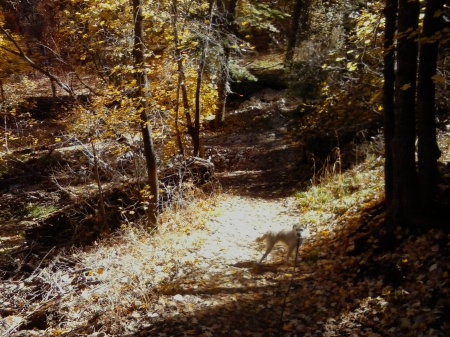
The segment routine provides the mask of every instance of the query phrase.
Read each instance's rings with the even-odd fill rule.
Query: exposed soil
[[[296,207],[293,198],[265,199],[254,197],[225,194],[205,224],[205,230],[194,234],[198,240],[204,240],[204,244],[195,253],[199,262],[198,269],[176,281],[176,289],[163,290],[161,296],[168,304],[163,311],[159,305],[153,307],[153,318],[142,324],[138,331],[126,336],[182,336],[186,335],[199,336],[279,336],[281,332],[279,324],[283,322],[281,318],[282,299],[288,288],[293,265],[284,263],[285,249],[278,245],[260,267],[257,263],[265,249],[264,244],[256,244],[255,239],[269,229],[291,228],[293,224],[299,224],[300,213]],[[289,303],[288,316],[292,318],[291,303]]]
[[[231,111],[227,117],[226,127],[216,132],[209,132],[204,135],[203,140],[206,156],[210,156],[216,168],[218,179],[225,190],[234,191],[240,195],[267,198],[286,197],[303,188],[312,173],[303,141],[301,135],[301,128],[303,115],[300,111],[302,101],[286,97],[280,92],[266,89],[242,104],[238,110]]]

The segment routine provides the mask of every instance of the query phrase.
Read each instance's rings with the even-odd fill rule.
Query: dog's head
[[[306,230],[307,226],[308,225],[302,224],[295,224],[297,225],[293,225],[293,228],[294,230],[302,232],[302,231]]]
[[[304,230],[306,230],[306,225],[302,224],[297,224],[293,226],[293,228],[296,232],[298,239],[301,239],[302,237],[302,235],[301,235]]]

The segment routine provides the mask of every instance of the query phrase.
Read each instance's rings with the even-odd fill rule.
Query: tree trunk
[[[435,200],[436,195],[438,175],[437,162],[441,154],[437,143],[436,135],[435,112],[435,84],[432,77],[436,75],[439,41],[435,35],[442,27],[443,19],[442,14],[435,16],[435,13],[442,13],[443,5],[443,1],[433,0],[428,0],[426,4],[421,40],[419,59],[417,96],[418,144],[418,159],[419,181],[420,199],[422,207],[427,210],[431,211]]]
[[[134,46],[133,53],[135,60],[135,76],[137,84],[137,88],[135,96],[140,117],[141,123],[144,146],[144,152],[147,166],[149,190],[150,194],[148,210],[148,218],[150,226],[156,226],[157,222],[157,205],[159,197],[159,191],[156,156],[153,144],[149,114],[149,83],[146,69],[145,68],[145,54],[143,22],[143,17],[141,9],[141,0],[133,0],[134,36]]]
[[[4,88],[3,81],[0,77],[0,93],[1,107],[0,112],[4,113],[3,112],[4,107],[5,109],[6,101]]]
[[[296,0],[294,6],[290,28],[288,36],[288,41],[286,53],[285,58],[285,66],[288,67],[292,63],[297,39],[297,36],[303,4],[305,0]]]
[[[99,198],[99,204],[98,208],[99,216],[99,222],[101,226],[100,232],[111,230],[107,221],[103,189],[102,187],[99,170],[99,162],[97,150],[95,144],[93,140],[91,140],[91,144],[94,163],[93,167],[94,171],[95,178],[97,183]]]
[[[208,47],[208,38],[206,38],[203,42],[203,44],[198,68],[195,98],[195,123],[194,121],[195,136],[193,139],[194,148],[193,152],[193,156],[200,156],[200,140],[199,135],[200,127],[201,105],[201,86],[202,88],[204,69],[206,64],[206,60]],[[211,29],[213,9],[213,0],[210,0],[208,14],[208,20],[209,22],[206,34],[207,37],[209,36]]]
[[[393,155],[394,190],[393,201],[391,205],[390,214],[397,220],[403,221],[415,218],[418,213],[419,199],[418,183],[415,165],[415,139],[416,135],[415,110],[416,77],[418,48],[415,36],[417,32],[420,6],[418,0],[399,0],[398,24],[397,61],[397,68],[395,88],[395,99]]]
[[[394,95],[395,73],[395,53],[394,38],[396,30],[396,21],[398,8],[396,0],[386,0],[384,12],[385,18],[385,30],[384,53],[384,67],[383,72],[384,76],[383,93],[384,123],[385,157],[385,165],[384,169],[385,179],[385,202],[387,207],[389,207],[393,200],[393,150],[392,150],[394,134]]]
[[[194,132],[193,143],[194,147],[193,152],[193,156],[199,156],[200,152],[200,144],[199,133],[200,127],[201,105],[201,88],[203,80],[203,75],[204,69],[206,62],[206,53],[207,47],[205,44],[202,49],[200,62],[198,70],[196,87],[195,100],[195,111]],[[206,40],[204,43],[207,44]]]
[[[177,8],[178,4],[177,0],[172,0],[172,22],[174,38],[175,59],[177,64],[178,76],[178,80],[177,97],[179,97],[179,91],[181,90],[182,97],[183,103],[183,107],[186,120],[186,125],[188,133],[189,134],[194,146],[195,130],[192,120],[187,88],[185,77],[184,65],[183,64],[183,59],[180,48],[179,37],[177,25],[178,21],[178,15]],[[184,150],[181,139],[178,135],[178,140],[180,152],[184,155]],[[177,113],[179,108],[179,99],[177,99]],[[178,118],[176,122],[178,125]]]
[[[176,92],[176,96],[175,117],[175,128],[176,136],[179,152],[183,157],[185,153],[184,148],[181,131],[180,130],[179,123],[180,97],[180,89],[181,87],[179,82],[177,88]]]
[[[223,58],[220,71],[218,85],[218,107],[215,116],[215,128],[218,128],[225,121],[227,90],[229,79],[229,63],[231,51],[230,41],[229,40],[234,31],[234,28],[236,12],[237,0],[231,0],[227,1],[223,0],[217,0],[217,5],[219,13],[224,17],[225,21],[222,33],[222,42]]]
[[[226,109],[227,89],[229,80],[229,71],[230,47],[223,45],[223,60],[221,65],[221,69],[217,86],[218,96],[217,110],[215,116],[214,126],[216,129],[225,122]]]

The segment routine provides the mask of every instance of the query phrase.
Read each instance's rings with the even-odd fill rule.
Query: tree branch
[[[16,49],[16,51],[11,49],[4,46],[1,46],[2,49],[21,58],[33,68],[49,78],[52,81],[56,83],[65,91],[71,96],[75,95],[73,91],[69,86],[65,84],[58,78],[50,72],[37,64],[28,56],[10,33],[1,26],[0,25],[0,30],[14,46]]]

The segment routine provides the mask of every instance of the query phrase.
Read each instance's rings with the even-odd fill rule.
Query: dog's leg
[[[295,249],[297,248],[297,244],[290,244],[288,250],[288,252],[286,258],[286,262],[288,262],[291,255],[294,250]]]
[[[302,243],[303,239],[301,238],[300,238],[296,241],[298,242],[291,242],[289,246],[288,252],[286,258],[286,262],[288,262],[290,255],[291,257],[292,252],[296,252],[294,251],[299,248]],[[294,261],[295,259],[295,253],[294,255]]]
[[[266,258],[273,248],[276,242],[271,240],[267,240],[266,243],[266,251],[260,260],[258,264],[261,264],[264,259]]]

